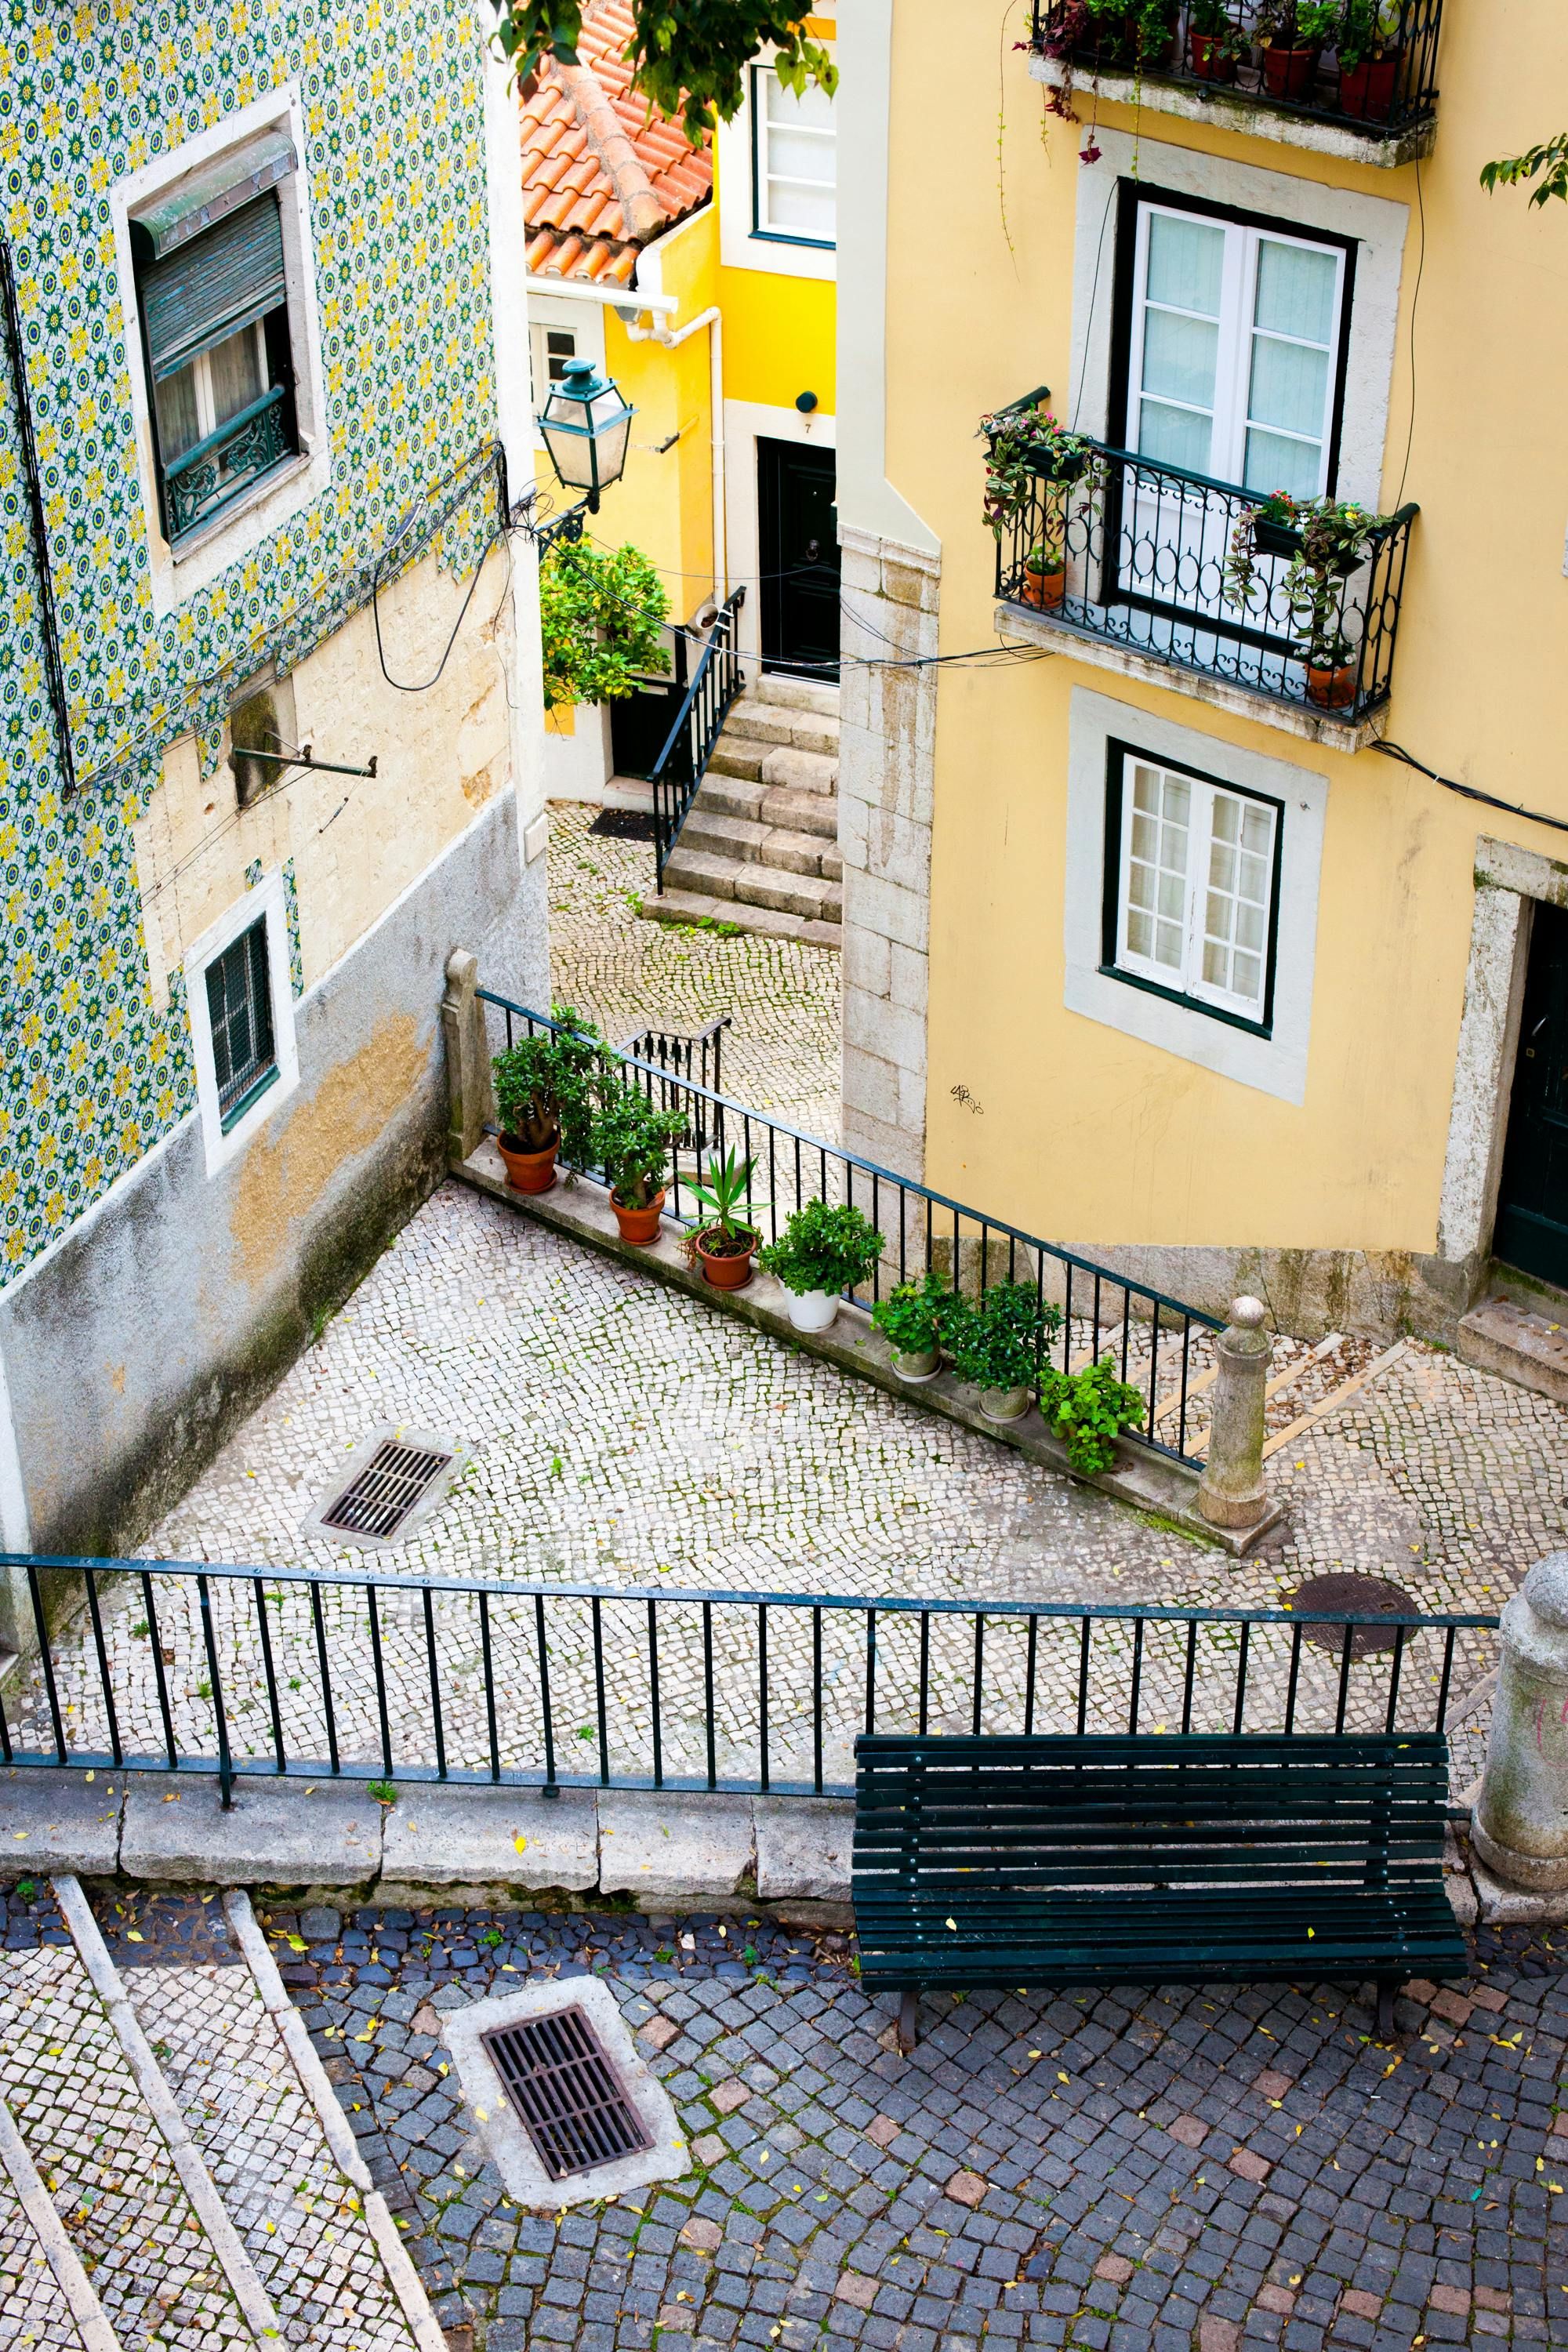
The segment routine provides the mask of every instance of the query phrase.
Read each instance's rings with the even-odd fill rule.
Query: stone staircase
[[[837,844],[838,688],[788,677],[759,675],[733,706],[666,871],[664,894],[647,896],[639,910],[650,919],[680,923],[720,921],[759,934],[837,949],[841,943],[842,870]]]
[[[34,2345],[50,2352],[194,2352],[298,2346],[321,2352],[447,2352],[425,2292],[241,1893],[132,1906],[65,1876],[24,1907],[10,1895],[0,1966],[0,2345]]]

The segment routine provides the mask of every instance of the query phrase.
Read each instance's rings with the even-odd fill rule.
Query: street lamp
[[[592,361],[575,358],[566,363],[561,381],[552,386],[539,420],[540,430],[557,478],[564,488],[585,493],[577,505],[539,530],[541,551],[556,538],[581,539],[584,514],[597,512],[602,491],[619,478],[624,469],[631,420],[635,413],[611,378],[599,378]]]

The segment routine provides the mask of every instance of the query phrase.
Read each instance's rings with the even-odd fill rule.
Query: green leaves
[[[687,1119],[679,1112],[658,1110],[637,1084],[608,1072],[602,1081],[591,1134],[590,1155],[603,1170],[605,1181],[625,1208],[647,1208],[664,1185],[671,1150],[686,1138]]]
[[[639,673],[666,671],[670,664],[658,633],[669,612],[669,600],[654,567],[639,551],[628,545],[604,554],[582,541],[555,547],[540,568],[542,646],[545,700],[550,709],[574,702],[594,704],[631,695]]]
[[[1480,170],[1480,184],[1490,194],[1500,185],[1510,186],[1539,178],[1541,183],[1531,194],[1530,204],[1539,206],[1553,197],[1568,202],[1568,131],[1556,134],[1518,156],[1489,163]]]
[[[759,1264],[797,1297],[820,1289],[835,1296],[865,1281],[882,1255],[885,1240],[858,1208],[817,1199],[788,1218],[784,1236],[759,1252]]]
[[[1115,1440],[1122,1429],[1142,1422],[1145,1402],[1138,1390],[1116,1378],[1113,1358],[1109,1354],[1075,1375],[1048,1369],[1042,1372],[1039,1397],[1041,1413],[1065,1440],[1070,1467],[1083,1476],[1096,1476],[1110,1466],[1115,1459]]]
[[[773,47],[781,80],[798,95],[811,80],[833,94],[838,72],[824,47],[805,34],[805,14],[783,0],[683,0],[677,9],[659,0],[632,0],[633,34],[623,53],[633,67],[632,86],[670,119],[679,121],[691,145],[699,145],[719,120],[731,120],[742,102],[746,67],[763,49]],[[498,44],[525,85],[548,56],[575,64],[583,15],[577,0],[496,0]]]
[[[732,1239],[738,1232],[751,1232],[745,1219],[755,1160],[752,1157],[742,1160],[733,1147],[721,1161],[710,1164],[707,1182],[693,1181],[689,1187],[696,1202],[707,1212],[712,1223],[718,1226],[726,1239]]]
[[[1036,1386],[1042,1349],[1061,1324],[1058,1309],[1042,1302],[1032,1286],[1023,1283],[993,1284],[982,1295],[976,1307],[956,1295],[946,1316],[944,1333],[959,1378],[984,1390],[1005,1390]]]
[[[946,1318],[959,1303],[934,1271],[928,1270],[921,1284],[902,1283],[872,1308],[872,1323],[900,1355],[926,1355],[941,1346]]]
[[[561,1155],[575,1166],[587,1159],[593,1107],[590,1080],[601,1050],[596,1027],[569,1006],[556,1005],[552,1017],[568,1035],[545,1031],[519,1040],[492,1060],[497,1111],[503,1131],[516,1138],[523,1150],[543,1150],[558,1137]]]

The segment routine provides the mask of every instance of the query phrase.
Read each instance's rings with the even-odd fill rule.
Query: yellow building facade
[[[1326,44],[1293,101],[1237,5],[1231,82],[1205,82],[1184,5],[1144,61],[1061,37],[1060,9],[1011,10],[868,0],[844,35],[844,143],[860,155],[857,230],[841,249],[846,651],[935,666],[846,673],[844,772],[847,1132],[876,1159],[1212,1308],[1253,1288],[1291,1330],[1416,1328],[1449,1339],[1500,1259],[1535,1281],[1568,1281],[1568,1158],[1554,1158],[1555,1086],[1568,1083],[1568,873],[1564,559],[1568,457],[1554,411],[1568,329],[1568,219],[1478,184],[1481,164],[1558,127],[1521,98],[1568,87],[1568,27],[1546,0],[1495,16],[1453,1],[1383,11],[1395,62],[1380,92]],[[994,538],[982,517],[986,446],[978,422],[1046,385],[1056,418],[1087,442],[1054,485],[1038,457],[1023,517]],[[1243,601],[1226,574],[1267,492],[1281,487],[1396,517],[1319,567],[1260,547]],[[1534,815],[1462,798],[1393,750]],[[1046,588],[1040,540],[1066,555]]]

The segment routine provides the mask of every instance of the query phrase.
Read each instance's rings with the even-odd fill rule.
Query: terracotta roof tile
[[[530,274],[633,285],[640,242],[629,231],[626,206],[632,205],[634,219],[649,218],[655,207],[645,195],[620,189],[588,137],[579,107],[552,64],[543,66],[534,94],[519,107],[525,220],[531,232],[526,254]],[[578,56],[608,104],[632,151],[631,179],[642,175],[662,217],[650,234],[658,235],[712,199],[713,172],[710,142],[693,151],[678,123],[648,110],[630,87],[630,67],[621,53],[633,35],[633,16],[626,0],[592,0],[584,16]],[[609,142],[612,162],[618,142]]]

